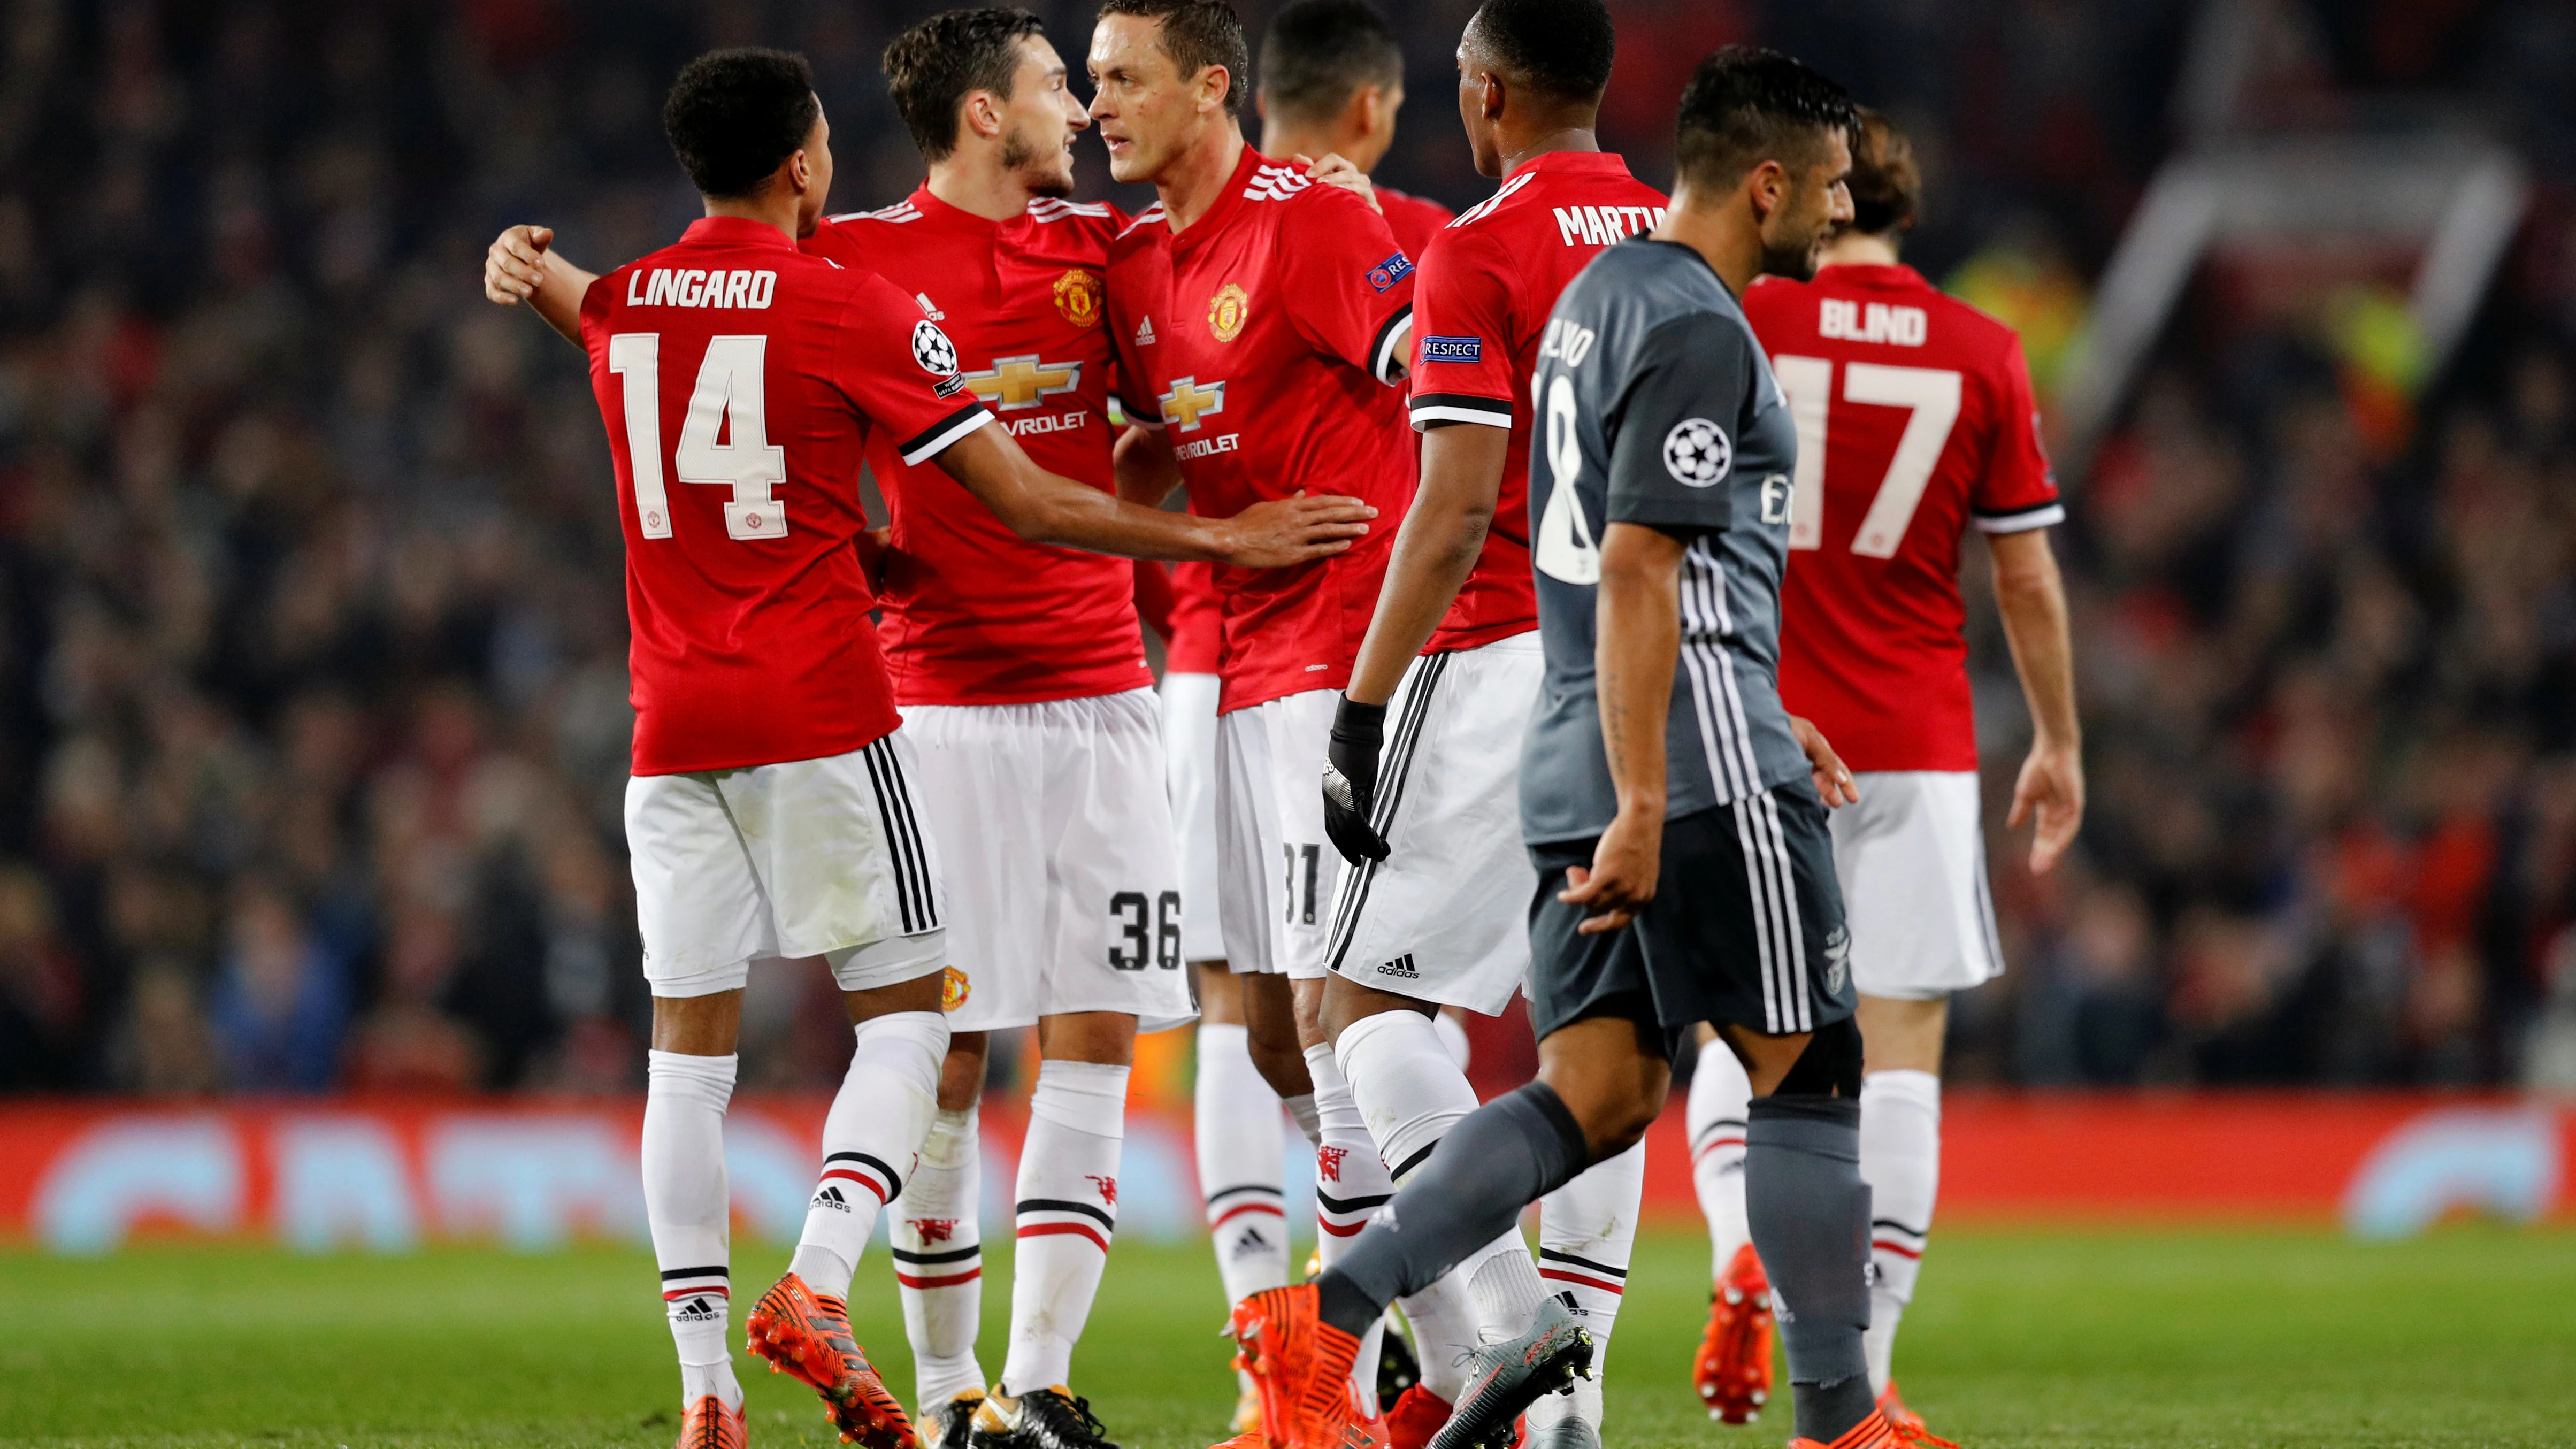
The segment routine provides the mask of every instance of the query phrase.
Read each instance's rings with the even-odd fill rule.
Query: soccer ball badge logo
[[[1663,443],[1663,459],[1670,474],[1683,485],[1694,488],[1706,488],[1714,485],[1725,477],[1731,465],[1731,444],[1722,430],[1711,420],[1693,417],[1683,420],[1671,429]]]
[[[936,376],[947,377],[958,371],[958,355],[952,342],[938,326],[927,320],[917,323],[912,333],[911,348],[914,359],[924,370]]]

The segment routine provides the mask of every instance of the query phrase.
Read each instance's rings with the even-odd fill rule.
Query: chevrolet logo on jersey
[[[1179,431],[1193,431],[1200,428],[1202,417],[1223,411],[1225,384],[1221,379],[1201,389],[1194,377],[1174,378],[1172,389],[1161,394],[1159,398],[1161,415],[1165,422]]]
[[[1080,363],[1054,364],[1042,362],[1037,354],[996,358],[993,368],[963,374],[970,389],[979,397],[1005,410],[1038,406],[1043,397],[1075,391],[1080,383]]]

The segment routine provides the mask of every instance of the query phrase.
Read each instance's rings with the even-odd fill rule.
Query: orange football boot
[[[1767,1276],[1751,1243],[1737,1250],[1715,1290],[1707,1329],[1695,1361],[1694,1385],[1711,1418],[1734,1424],[1752,1423],[1768,1399],[1772,1382],[1773,1314]]]
[[[1895,1442],[1906,1449],[1961,1449],[1955,1442],[1930,1433],[1923,1419],[1903,1402],[1895,1382],[1892,1378],[1877,1400],[1877,1409],[1887,1421],[1895,1437]]]
[[[747,1422],[743,1409],[726,1407],[720,1398],[712,1394],[703,1396],[686,1407],[674,1449],[745,1449],[747,1442]]]
[[[1903,1449],[1903,1441],[1883,1414],[1875,1411],[1829,1444],[1804,1437],[1792,1437],[1788,1449]]]
[[[901,1406],[887,1390],[854,1338],[842,1300],[812,1292],[799,1275],[789,1272],[759,1299],[745,1321],[749,1350],[770,1362],[773,1372],[788,1372],[817,1390],[842,1441],[860,1443],[870,1449],[918,1449],[915,1434]]]
[[[1233,1310],[1229,1328],[1239,1347],[1236,1366],[1252,1375],[1260,1395],[1264,1442],[1272,1449],[1370,1449],[1383,1443],[1383,1420],[1363,1418],[1354,1408],[1350,1377],[1360,1340],[1319,1319],[1317,1289],[1309,1283],[1259,1291],[1239,1302]]]
[[[1453,1406],[1417,1382],[1406,1388],[1387,1412],[1384,1420],[1389,1449],[1423,1449],[1450,1417]]]

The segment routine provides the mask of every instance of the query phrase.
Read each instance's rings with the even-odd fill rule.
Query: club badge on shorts
[[[1207,317],[1211,331],[1217,341],[1230,342],[1240,334],[1247,319],[1249,299],[1245,290],[1237,284],[1229,282],[1219,288],[1211,300]]]
[[[954,966],[942,968],[942,1012],[954,1012],[964,1004],[971,994],[971,985],[968,975]]]
[[[1078,268],[1066,270],[1053,286],[1053,303],[1064,320],[1077,327],[1087,328],[1097,325],[1101,318],[1105,284],[1098,274]]]

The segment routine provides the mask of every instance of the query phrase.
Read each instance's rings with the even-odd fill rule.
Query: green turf
[[[2576,1234],[2464,1227],[2410,1243],[2361,1245],[2316,1233],[1945,1232],[1937,1241],[1899,1359],[1909,1396],[1939,1430],[1972,1446],[2537,1446],[2576,1443]],[[86,1262],[0,1254],[11,1290],[0,1313],[0,1444],[669,1444],[677,1388],[647,1259],[599,1250],[538,1258],[453,1250],[399,1258],[308,1258],[264,1251],[170,1248]],[[1119,1245],[1076,1380],[1129,1449],[1197,1449],[1217,1439],[1231,1396],[1214,1274],[1204,1249]],[[1665,1234],[1641,1243],[1609,1376],[1609,1445],[1743,1449],[1784,1441],[1787,1417],[1744,1431],[1709,1425],[1688,1397],[1687,1366],[1705,1308],[1704,1248],[1691,1236]],[[786,1380],[748,1373],[755,1443],[830,1443],[811,1396]],[[907,1397],[910,1367],[882,1259],[863,1266],[861,1331]],[[1008,1265],[998,1243],[990,1263],[986,1366],[998,1370]],[[778,1249],[738,1253],[745,1299],[784,1263]]]

